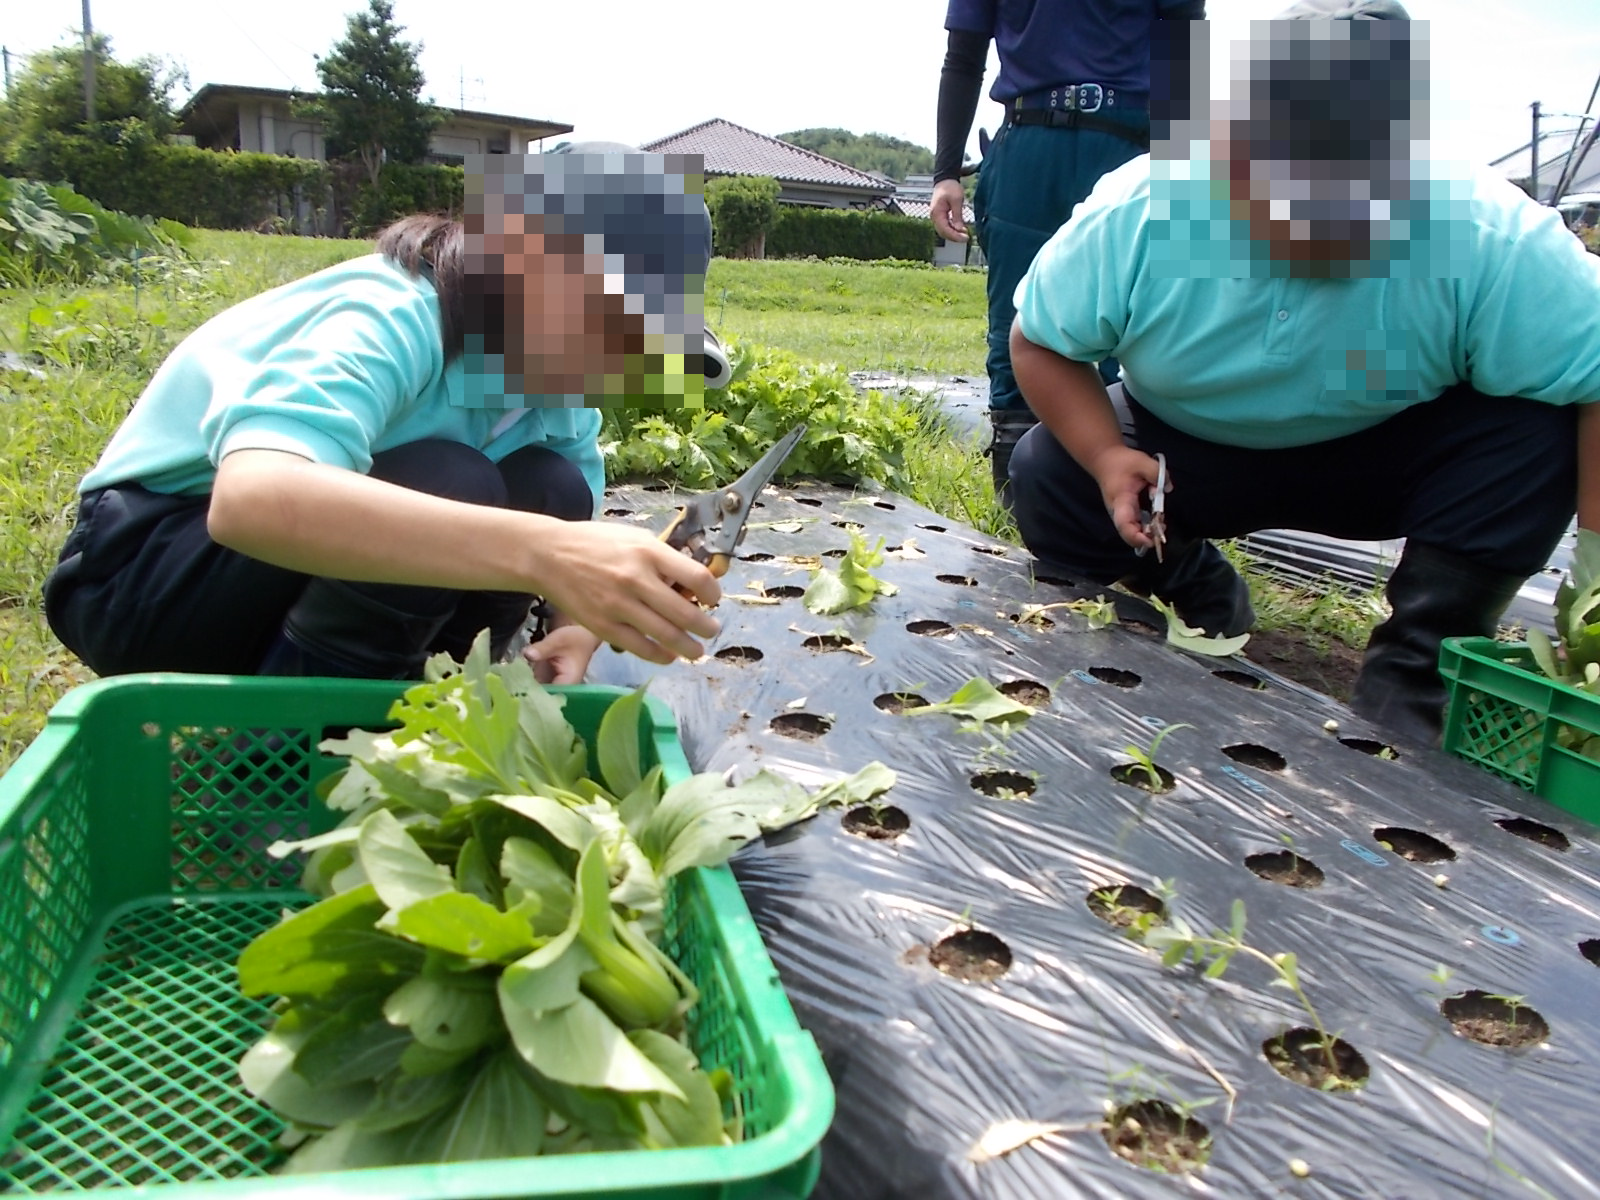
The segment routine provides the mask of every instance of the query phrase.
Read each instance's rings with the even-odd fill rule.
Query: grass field
[[[17,356],[0,377],[0,625],[0,770],[21,752],[61,693],[87,678],[86,670],[51,636],[40,611],[40,589],[73,518],[76,487],[166,354],[184,335],[215,313],[253,294],[370,250],[370,243],[198,231],[189,261],[159,261],[124,280],[76,288],[43,286],[0,291],[0,350]],[[984,278],[981,273],[828,262],[755,262],[714,260],[706,289],[706,319],[726,338],[757,342],[851,370],[981,376],[984,353]],[[912,499],[997,537],[1015,540],[1015,528],[994,501],[987,464],[973,443],[958,441],[936,423],[925,422],[905,449]],[[1306,611],[1311,632],[1347,639],[1370,623],[1370,616],[1326,604]],[[1294,626],[1298,598],[1276,594],[1264,580],[1251,579],[1263,614],[1276,624]],[[15,368],[17,361],[43,364],[32,370]]]

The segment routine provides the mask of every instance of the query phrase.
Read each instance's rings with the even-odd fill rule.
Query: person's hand
[[[949,241],[964,243],[969,239],[964,219],[964,192],[959,180],[947,179],[937,183],[933,189],[930,212],[931,219],[939,235]]]
[[[693,635],[711,639],[721,630],[718,622],[698,605],[714,606],[721,600],[720,584],[707,568],[637,527],[600,521],[556,522],[538,547],[538,585],[527,590],[543,595],[554,607],[588,629],[601,641],[657,664],[671,663],[677,656],[693,661],[705,652]],[[683,587],[693,599],[674,591],[674,584]]]
[[[536,680],[542,684],[574,684],[582,682],[593,654],[598,650],[601,641],[591,632],[578,624],[566,624],[553,629],[542,639],[524,647],[523,656],[533,668]]]
[[[1122,444],[1104,451],[1092,464],[1090,471],[1100,486],[1104,503],[1119,536],[1134,549],[1153,547],[1153,540],[1145,533],[1140,514],[1141,501],[1159,479],[1159,464],[1152,456]],[[1172,492],[1171,472],[1169,468],[1166,491]]]

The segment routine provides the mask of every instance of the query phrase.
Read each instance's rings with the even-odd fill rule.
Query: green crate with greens
[[[1556,640],[1537,629],[1530,630],[1527,643],[1515,644],[1486,639],[1445,639],[1439,666],[1450,693],[1443,748],[1537,794],[1580,817],[1600,824],[1600,534],[1580,529],[1571,572],[1558,588],[1555,606]]]
[[[738,845],[833,803],[873,795],[894,781],[879,763],[814,793],[765,772],[740,785],[688,771],[669,711],[643,695],[605,687],[541,688],[524,665],[491,666],[481,645],[462,664],[434,659],[422,684],[139,675],[92,683],[66,696],[37,740],[0,781],[0,1180],[8,1191],[179,1186],[185,1198],[380,1192],[385,1198],[540,1196],[804,1197],[813,1186],[834,1096],[813,1040],[798,1025],[725,860]]]

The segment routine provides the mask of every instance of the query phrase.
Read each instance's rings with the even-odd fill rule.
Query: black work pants
[[[253,675],[285,637],[306,653],[303,660],[314,673],[381,678],[416,678],[427,655],[443,651],[462,658],[477,633],[488,627],[496,649],[504,648],[526,617],[533,597],[521,594],[344,581],[312,577],[265,563],[219,545],[207,533],[208,496],[170,496],[128,485],[86,493],[57,565],[45,585],[45,613],[58,638],[100,676],[159,670]],[[422,441],[375,454],[370,475],[398,486],[467,503],[508,507],[569,520],[588,519],[594,500],[579,468],[547,449],[530,446],[496,464],[472,447],[445,441]]]
[[[1461,384],[1357,434],[1307,446],[1261,450],[1222,445],[1185,434],[1152,416],[1118,385],[1111,389],[1128,443],[1149,454],[1165,453],[1173,487],[1165,504],[1170,539],[1229,538],[1276,527],[1353,540],[1408,539],[1449,551],[1485,567],[1527,577],[1543,567],[1574,514],[1577,488],[1576,409],[1525,400],[1489,397]],[[1013,506],[1023,540],[1035,557],[1073,570],[1094,583],[1112,583],[1147,565],[1115,532],[1097,484],[1042,424],[1021,438],[1011,464]]]

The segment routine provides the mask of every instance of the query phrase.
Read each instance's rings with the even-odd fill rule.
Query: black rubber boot
[[[1153,594],[1174,609],[1185,624],[1214,637],[1232,637],[1246,632],[1254,625],[1255,617],[1246,582],[1224,555],[1209,541],[1197,540],[1182,546],[1167,544],[1164,562],[1158,563],[1152,553],[1146,555],[1145,565],[1123,581],[1124,586],[1144,597]]]
[[[1393,615],[1373,630],[1349,706],[1397,740],[1434,747],[1440,743],[1447,690],[1438,670],[1440,643],[1446,636],[1493,636],[1499,618],[1525,579],[1433,547],[1409,541],[1385,588]]]
[[[984,452],[990,459],[995,495],[1000,504],[1010,510],[1009,486],[1009,469],[1013,451],[1019,439],[1038,423],[1038,419],[1029,408],[989,409],[992,432],[990,444]]]

